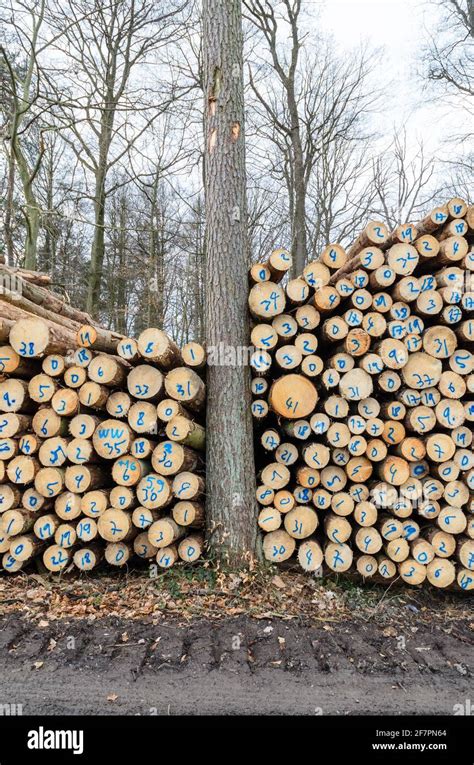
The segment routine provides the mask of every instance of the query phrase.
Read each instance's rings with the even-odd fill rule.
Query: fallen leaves
[[[286,585],[282,578],[278,575],[276,575],[272,578],[271,582],[274,586],[280,589],[285,589]]]
[[[287,621],[304,618],[323,623],[341,623],[349,616],[366,617],[374,614],[373,603],[378,604],[377,619],[384,614],[397,614],[397,625],[407,621],[406,630],[415,631],[413,624],[415,613],[416,622],[438,620],[446,626],[461,618],[473,618],[463,605],[437,592],[437,599],[427,608],[421,601],[422,596],[430,603],[430,594],[417,594],[417,607],[397,596],[397,604],[387,601],[380,605],[380,592],[374,589],[371,596],[360,590],[343,586],[332,580],[316,580],[294,570],[257,568],[251,571],[231,572],[213,568],[208,564],[198,567],[172,569],[152,580],[139,571],[123,574],[117,573],[65,578],[43,577],[36,574],[15,576],[0,580],[0,592],[4,599],[2,614],[18,613],[37,623],[39,629],[46,629],[54,621],[68,619],[85,619],[91,622],[106,617],[147,621],[157,626],[170,616],[189,622],[196,618],[219,619],[244,615],[263,620],[279,618]],[[127,636],[123,634],[120,643],[127,643]],[[392,633],[386,632],[385,637],[397,637]]]

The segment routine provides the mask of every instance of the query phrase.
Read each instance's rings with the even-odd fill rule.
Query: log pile
[[[390,232],[383,222],[371,221],[348,249],[330,243],[298,278],[287,279],[292,257],[284,248],[273,252],[266,263],[255,264],[250,271],[249,307],[253,319],[251,364],[259,513],[265,558],[277,564],[295,557],[306,572],[357,572],[365,579],[388,581],[398,578],[409,584],[474,590],[474,454],[472,446],[474,411],[474,207],[455,197],[416,223],[402,224]]]
[[[140,559],[165,570],[179,561],[195,562],[202,554],[204,517],[205,372],[206,356],[201,344],[189,343],[181,349],[159,328],[147,328],[137,339],[122,337],[95,324],[90,317],[47,289],[48,278],[0,265],[0,476],[0,557],[2,570],[12,574],[34,561],[52,572],[93,570],[103,561],[118,569]]]

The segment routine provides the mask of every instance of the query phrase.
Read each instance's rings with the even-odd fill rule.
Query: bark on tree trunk
[[[87,311],[93,315],[98,313],[103,272],[103,266],[105,251],[105,208],[107,196],[106,187],[108,164],[108,158],[112,137],[112,132],[114,123],[116,102],[114,100],[113,86],[110,82],[106,94],[105,103],[108,108],[104,110],[101,120],[101,126],[99,142],[99,156],[95,173],[95,187],[94,202],[95,222],[94,235],[92,244],[87,301]]]
[[[118,270],[117,277],[116,318],[116,330],[121,334],[127,334],[127,239],[126,230],[128,209],[125,197],[123,194],[120,201],[120,206],[119,223],[120,229],[118,237]]]
[[[7,260],[7,264],[11,266],[15,265],[13,233],[13,221],[14,199],[15,177],[15,161],[13,151],[9,146],[8,165],[8,180],[6,200],[6,205],[4,225]]]
[[[164,323],[165,303],[164,299],[165,283],[165,271],[164,267],[165,257],[165,237],[163,215],[159,198],[160,176],[159,170],[156,171],[150,196],[149,223],[148,281],[147,294],[147,326],[162,327]]]
[[[26,230],[24,268],[34,270],[37,268],[37,243],[40,227],[40,213],[38,203],[33,189],[34,173],[29,169],[28,164],[18,140],[13,143],[13,149],[22,186],[25,199],[25,206],[23,210],[25,221]]]
[[[247,280],[248,258],[242,58],[242,25],[240,0],[204,0],[203,9],[204,88],[205,98],[205,179],[207,224],[206,233],[206,336],[208,351],[222,344],[237,356],[234,366],[211,364],[208,369],[207,446],[207,495],[208,541],[213,554],[235,566],[246,565],[256,554],[256,526],[255,475],[252,443],[251,400],[249,367],[238,363],[238,350],[248,345]]]
[[[26,269],[35,270],[37,267],[37,244],[40,227],[40,215],[36,199],[33,193],[29,191],[25,191],[26,205],[26,212],[25,216],[26,226],[25,254],[24,265]]]
[[[293,190],[294,196],[293,203],[292,230],[292,246],[293,260],[292,275],[296,277],[302,273],[306,264],[307,254],[306,215],[306,194],[307,180],[305,176],[305,166],[301,132],[301,126],[298,109],[298,105],[295,93],[295,75],[299,51],[299,45],[296,19],[293,17],[292,24],[293,42],[292,59],[286,86],[289,112],[291,121],[291,139],[293,159]]]
[[[105,233],[104,229],[105,217],[105,196],[104,187],[105,179],[99,178],[96,183],[95,208],[95,225],[91,253],[90,269],[86,308],[87,312],[92,315],[96,315],[99,307],[105,244]]]
[[[293,262],[292,275],[295,277],[303,272],[306,262],[307,245],[306,226],[306,183],[304,175],[304,166],[303,153],[299,129],[299,121],[296,109],[296,114],[295,121],[292,126],[292,139],[294,163],[294,198],[292,228],[292,242]]]

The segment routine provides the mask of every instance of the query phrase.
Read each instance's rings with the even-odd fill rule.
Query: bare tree
[[[474,94],[474,0],[438,0],[438,4],[442,12],[442,18],[434,34],[430,35],[430,44],[427,52],[428,64],[428,77],[432,80],[441,84],[446,93],[455,93],[468,98],[467,103],[472,114],[472,98]]]
[[[371,175],[371,162],[372,148],[370,135],[361,136],[360,140],[350,140],[344,135],[340,135],[323,148],[318,162],[311,177],[308,190],[307,218],[309,259],[316,259],[324,247],[331,242],[351,243],[354,233],[365,225],[369,212],[374,206],[376,194]]]
[[[16,260],[15,249],[15,209],[16,205],[15,194],[16,167],[15,159],[12,146],[5,140],[3,146],[6,158],[6,165],[4,168],[4,174],[2,178],[2,191],[0,198],[2,200],[3,216],[4,223],[3,227],[6,257],[6,261],[10,266],[14,265]]]
[[[205,242],[205,208],[202,194],[200,191],[193,200],[188,213],[190,219],[182,224],[179,240],[179,247],[186,252],[185,270],[183,276],[184,288],[182,292],[182,303],[189,306],[189,320],[186,326],[186,340],[193,339],[199,342],[205,342],[204,294]]]
[[[8,185],[5,224],[8,258],[11,263],[14,259],[14,250],[12,230],[14,187],[17,173],[21,184],[24,201],[22,208],[26,232],[24,264],[27,268],[35,269],[37,265],[37,250],[41,221],[41,212],[35,186],[45,151],[46,133],[57,128],[52,115],[54,100],[45,83],[41,58],[52,45],[52,41],[45,33],[46,0],[16,0],[3,9],[4,32],[0,52],[0,71],[2,87],[1,107],[3,114],[3,127],[2,131],[8,162]]]
[[[452,114],[455,110],[457,117],[457,128],[454,134],[448,136],[449,147],[445,161],[445,176],[452,180],[447,182],[446,193],[461,193],[462,187],[467,191],[466,198],[472,195],[472,180],[474,168],[473,131],[472,127],[474,120],[474,0],[438,0],[437,4],[441,14],[434,14],[437,20],[436,25],[428,31],[429,42],[424,51],[426,67],[423,73],[449,106]]]
[[[292,227],[292,244],[295,261],[295,269],[301,272],[305,264],[307,255],[306,238],[306,189],[305,168],[302,127],[298,105],[297,69],[299,61],[302,42],[300,36],[298,24],[301,8],[301,0],[282,0],[290,30],[291,48],[288,59],[280,52],[278,42],[278,22],[275,6],[266,0],[244,0],[244,5],[251,20],[263,35],[271,56],[274,71],[279,79],[284,96],[283,107],[285,113],[276,107],[280,94],[276,94],[273,103],[267,99],[267,94],[263,94],[256,85],[251,74],[252,87],[261,105],[270,117],[275,130],[274,135],[289,158],[286,170],[291,191],[290,200]]]
[[[177,97],[178,86],[173,82],[165,84],[159,73],[158,51],[176,38],[182,20],[181,15],[186,3],[169,0],[158,6],[145,0],[110,0],[106,5],[100,0],[56,0],[53,18],[54,27],[62,32],[66,41],[67,72],[70,101],[61,108],[65,137],[86,171],[93,177],[93,187],[90,195],[94,210],[94,232],[92,241],[87,309],[94,314],[99,307],[105,246],[106,199],[127,179],[119,173],[120,180],[109,184],[110,172],[127,158],[154,120],[168,108]],[[149,62],[155,66],[153,78],[145,67]],[[78,23],[80,14],[85,18]]]
[[[213,359],[208,371],[207,446],[207,500],[208,540],[215,555],[237,566],[249,561],[255,556],[256,536],[255,474],[253,455],[250,380],[249,368],[241,363],[238,354],[248,345],[247,271],[249,263],[248,250],[244,128],[243,47],[241,8],[241,0],[203,0],[203,28],[205,140],[206,268],[205,276],[206,296],[206,336],[208,351],[224,347],[229,354],[237,356],[231,366],[218,359]]]
[[[402,129],[399,133],[395,133],[391,144],[374,160],[371,184],[377,195],[373,203],[372,213],[381,216],[392,229],[400,222],[411,222],[425,212],[428,206],[436,197],[440,190],[436,182],[434,161],[426,156],[422,139],[410,151],[408,144],[406,130]]]
[[[348,142],[355,134],[363,118],[374,106],[374,93],[368,82],[370,71],[368,52],[364,51],[348,60],[337,59],[330,45],[319,39],[316,47],[309,44],[301,24],[303,0],[244,0],[248,18],[258,32],[252,54],[255,64],[249,70],[250,86],[257,100],[260,138],[272,143],[276,149],[272,171],[277,179],[283,179],[286,185],[294,262],[294,273],[301,273],[308,258],[308,227],[307,204],[308,188],[319,161],[326,154],[330,145],[342,137]],[[263,52],[260,39],[265,43]]]

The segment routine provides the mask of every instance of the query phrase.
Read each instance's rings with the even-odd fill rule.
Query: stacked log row
[[[76,567],[82,571],[93,570],[103,561],[118,569],[140,559],[165,570],[179,561],[195,562],[203,551],[205,474],[204,467],[205,429],[205,351],[198,343],[189,343],[180,350],[164,331],[156,328],[145,329],[136,340],[107,331],[45,289],[34,284],[33,292],[22,283],[16,299],[0,295],[0,476],[0,543],[1,569],[12,574],[34,561],[56,573]]]
[[[276,564],[296,557],[304,571],[358,572],[365,579],[388,581],[398,578],[409,584],[474,590],[474,454],[472,446],[474,411],[474,209],[457,197],[435,209],[418,223],[403,223],[390,232],[383,222],[371,221],[348,248],[329,243],[316,261],[309,263],[299,278],[287,279],[292,257],[284,248],[273,252],[266,263],[251,267],[249,305],[254,320],[251,337],[254,350],[251,360],[259,514],[265,557]]]

